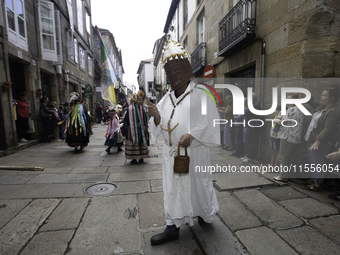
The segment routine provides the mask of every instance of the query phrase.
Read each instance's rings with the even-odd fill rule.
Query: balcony
[[[192,70],[194,75],[199,75],[204,69],[206,65],[206,44],[207,43],[203,42],[199,44],[199,45],[193,52],[191,55],[191,64]]]
[[[256,37],[255,30],[256,19],[255,14],[256,4],[255,0],[240,0],[223,19],[219,22],[219,51],[218,55],[226,57],[239,50]]]

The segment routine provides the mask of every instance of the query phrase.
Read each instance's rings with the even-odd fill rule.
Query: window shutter
[[[70,2],[70,0],[65,1],[67,2],[67,7],[69,16],[70,28],[73,32],[74,30],[74,24],[73,13],[72,2]]]
[[[77,0],[77,15],[78,29],[79,33],[83,36],[84,35],[84,31],[83,16],[83,7],[82,2],[81,0]]]
[[[76,39],[74,39],[74,48],[75,58],[75,62],[78,63],[78,44]]]
[[[55,27],[54,8],[53,3],[44,1],[40,1],[39,12],[40,33],[41,37],[41,43],[42,59],[52,61],[56,61],[58,60],[57,56],[56,37]]]
[[[74,49],[73,32],[71,28],[67,33],[68,39],[67,37],[67,41],[68,57],[73,60],[74,60]]]
[[[56,65],[64,64],[63,63],[62,44],[61,33],[60,15],[60,13],[59,11],[55,11],[55,23],[56,41],[57,57],[57,61],[53,63]]]
[[[81,45],[77,46],[79,47],[79,59],[80,67],[85,70],[86,65],[85,62],[85,52],[82,46]]]

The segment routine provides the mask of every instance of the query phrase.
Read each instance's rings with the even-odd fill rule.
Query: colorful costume
[[[128,159],[132,159],[131,164],[137,163],[136,160],[138,159],[141,164],[144,158],[148,157],[149,136],[148,129],[148,123],[149,119],[146,106],[143,106],[144,96],[144,92],[139,92],[138,97],[136,94],[132,95],[130,99],[130,103],[124,119],[126,128],[125,133],[126,140],[125,149],[125,157]]]
[[[112,111],[108,114],[111,115],[110,121],[108,125],[107,131],[105,137],[107,138],[104,145],[108,146],[108,147],[105,151],[110,154],[110,149],[114,146],[118,146],[118,150],[116,151],[124,151],[120,148],[123,144],[123,137],[122,133],[120,129],[121,123],[120,125],[119,120],[118,113],[116,113],[112,108]]]
[[[80,145],[82,150],[82,148],[88,145],[89,141],[89,137],[91,132],[90,128],[90,118],[87,110],[85,106],[84,106],[78,101],[80,97],[77,95],[76,97],[72,97],[74,101],[74,105],[69,113],[66,118],[65,128],[66,136],[66,143],[71,147],[75,147],[76,151]]]

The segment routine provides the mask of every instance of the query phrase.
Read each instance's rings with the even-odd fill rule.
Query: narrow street
[[[226,254],[230,255],[245,254],[261,255],[278,254],[338,254],[340,249],[340,202],[328,198],[328,190],[320,193],[303,190],[299,179],[285,184],[273,181],[274,173],[261,174],[253,173],[214,173],[213,177],[220,210],[214,223],[200,226],[195,218],[193,227],[182,226],[179,240],[159,246],[151,246],[150,237],[164,231],[165,225],[163,202],[161,162],[163,141],[161,137],[149,147],[150,158],[146,159],[143,164],[132,165],[125,158],[124,152],[117,152],[115,147],[110,155],[105,152],[104,137],[107,126],[102,124],[93,124],[94,135],[90,137],[90,144],[81,151],[75,152],[62,141],[49,144],[37,144],[13,154],[0,158],[0,166],[26,166],[43,167],[44,171],[28,171],[0,170],[0,255],[33,254],[74,254],[78,255],[143,254],[147,255],[160,254]],[[218,147],[211,147],[212,165],[232,165],[239,169],[242,164],[238,158],[228,156],[231,152]],[[87,189],[97,194],[84,192],[87,187],[96,183],[109,183],[98,189]],[[108,184],[113,182],[117,188],[110,194],[104,193],[113,186]]]

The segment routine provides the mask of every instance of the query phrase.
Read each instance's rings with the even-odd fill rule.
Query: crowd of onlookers
[[[65,120],[67,114],[70,110],[69,102],[68,104],[67,101],[64,105],[60,105],[57,110],[57,104],[55,101],[49,102],[48,97],[42,97],[40,101],[39,121],[43,124],[43,130],[42,143],[50,143],[49,135],[52,131],[53,135],[53,141],[60,141],[65,139],[64,128],[65,130],[65,125],[62,120]],[[34,123],[29,123],[30,120],[29,115],[29,107],[26,101],[26,93],[21,93],[18,99],[14,100],[13,104],[15,107],[15,115],[18,140],[19,143],[25,142],[29,141],[24,137],[27,137],[27,133],[33,133],[35,130]],[[34,130],[30,132],[30,128]]]
[[[233,115],[233,100],[231,96],[227,96],[225,102],[226,100],[226,107],[220,106],[218,109],[221,119],[224,119],[228,122],[221,126],[221,137],[223,148],[232,152],[231,156],[240,157],[241,161],[245,163],[249,163],[255,158],[252,154],[252,145],[251,141],[253,135],[257,133],[257,129],[254,128],[248,125],[248,121],[252,119],[258,119],[258,116],[254,115],[250,110],[247,104],[247,99],[245,99],[244,106],[244,115]],[[260,105],[257,100],[257,97],[255,93],[253,93],[252,98],[252,102],[255,109],[260,110]],[[232,133],[233,127],[235,134],[235,140],[234,142],[235,146],[233,146]],[[256,121],[252,121],[252,126],[257,126]],[[244,153],[245,157],[241,157]],[[234,125],[231,123],[235,123]]]
[[[331,164],[339,167],[340,159],[340,114],[339,107],[336,103],[340,97],[340,92],[337,85],[332,85],[331,87],[323,91],[319,100],[313,97],[308,103],[313,109],[306,133],[302,134],[304,115],[300,109],[294,104],[288,104],[286,114],[282,116],[279,107],[274,113],[275,117],[270,132],[271,166],[275,167],[280,165],[284,166],[297,165],[297,160],[302,153],[298,150],[302,139],[306,140],[309,163],[321,167],[323,171],[315,171],[311,179],[306,181],[302,188],[307,190],[321,192],[325,175],[324,169]],[[255,151],[253,147],[259,143],[252,143],[255,137],[259,137],[260,128],[254,128],[248,125],[248,120],[260,118],[250,111],[246,99],[244,105],[244,115],[233,115],[233,99],[231,95],[225,98],[225,106],[219,106],[218,111],[220,115],[220,119],[225,119],[227,123],[219,126],[221,127],[221,144],[224,149],[231,151],[230,156],[239,157],[242,162],[247,163],[251,162],[257,157],[251,153]],[[43,130],[42,143],[50,143],[49,135],[52,129],[54,141],[60,141],[66,139],[65,130],[65,119],[72,106],[67,103],[58,107],[55,101],[50,102],[46,96],[40,99],[40,105],[39,120],[42,124]],[[24,92],[15,103],[16,107],[17,130],[19,142],[26,142],[24,135],[28,128],[28,108]],[[101,123],[104,116],[104,123],[112,121],[112,115],[108,110],[103,111],[102,105],[98,102],[95,110],[97,123]],[[286,182],[295,177],[288,172],[280,172],[279,176],[274,177],[275,181]],[[337,179],[332,181],[331,187],[336,191],[340,191],[340,183]],[[252,98],[253,107],[260,110],[260,105],[257,100],[255,93],[253,93]],[[329,195],[332,198],[340,200],[340,194]],[[299,98],[299,94],[291,94],[287,98]],[[301,87],[308,88],[308,84],[304,83]],[[126,113],[126,106],[120,110]],[[120,118],[125,115],[120,112]],[[252,125],[256,126],[253,120]]]
[[[49,136],[51,129],[53,133],[53,141],[57,142],[60,141],[65,140],[66,136],[64,131],[65,131],[65,122],[66,117],[70,110],[70,106],[67,101],[64,105],[60,105],[57,110],[57,104],[55,101],[49,102],[49,99],[46,97],[42,97],[40,101],[39,121],[43,124],[43,128],[42,143],[51,143]]]
[[[302,153],[299,149],[299,145],[303,138],[307,144],[306,150],[308,154],[309,164],[302,167],[318,167],[319,171],[313,171],[312,178],[305,181],[303,188],[310,191],[321,192],[324,181],[326,176],[328,182],[326,186],[338,192],[340,192],[340,183],[338,179],[328,179],[330,175],[327,175],[326,167],[339,167],[340,159],[340,117],[339,106],[336,104],[340,96],[338,85],[333,85],[323,91],[319,100],[313,97],[308,103],[313,110],[306,133],[302,135],[302,130],[304,119],[304,114],[295,104],[287,105],[287,110],[285,115],[281,115],[280,109],[275,110],[273,124],[270,131],[271,166],[284,166],[297,165],[299,157]],[[259,117],[251,113],[247,105],[247,99],[245,102],[244,115],[233,115],[233,106],[232,97],[228,96],[225,101],[226,107],[219,107],[220,118],[229,121],[221,129],[221,143],[224,149],[232,151],[231,156],[240,157],[241,161],[245,163],[251,162],[257,157],[252,154],[252,146],[257,146],[257,144],[252,142],[252,136],[260,137],[256,133],[259,128],[253,128],[248,125],[248,120],[253,119],[259,119]],[[286,182],[298,176],[291,173],[282,171],[279,175],[273,178],[277,181]],[[253,93],[253,105],[255,109],[261,109],[256,97]],[[340,193],[338,193],[329,195],[330,198],[340,200]],[[291,94],[286,98],[299,98],[299,94]],[[304,83],[301,87],[308,88],[308,84]],[[311,169],[302,169],[302,171],[307,170],[306,173]],[[231,121],[236,124],[231,126]],[[235,136],[231,136],[232,132],[234,132]],[[328,172],[332,172],[331,168]]]

